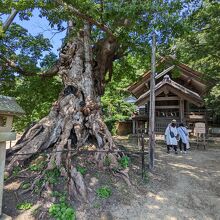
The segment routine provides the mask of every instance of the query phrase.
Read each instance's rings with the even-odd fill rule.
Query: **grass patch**
[[[106,199],[110,197],[112,193],[112,191],[108,186],[104,186],[99,188],[96,190],[96,192],[99,198]]]

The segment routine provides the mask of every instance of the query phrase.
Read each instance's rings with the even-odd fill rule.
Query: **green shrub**
[[[104,186],[99,188],[96,190],[96,192],[99,198],[101,198],[105,199],[110,197],[112,193],[112,191],[108,186]]]
[[[19,204],[15,207],[19,210],[27,210],[31,208],[32,207],[32,203],[26,202],[24,202]]]
[[[55,204],[51,204],[53,205],[49,208],[49,214],[57,220],[75,220],[76,218],[76,214],[74,209],[69,206],[66,200],[66,197],[62,195],[62,194],[58,192],[54,192],[54,196],[60,197],[59,198],[59,203]]]
[[[104,160],[104,166],[105,166],[109,167],[111,164],[111,160],[107,155]]]
[[[23,183],[22,183],[21,187],[23,190],[27,189],[32,185],[29,183],[25,182]]]
[[[81,166],[77,166],[77,168],[76,168],[78,172],[79,172],[83,175],[85,175],[87,171],[87,169],[86,168]]]
[[[123,156],[119,159],[119,163],[121,167],[125,169],[126,168],[129,166],[130,162],[130,158],[127,156]]]
[[[46,161],[43,161],[39,162],[40,163],[30,165],[29,170],[34,171],[42,171],[44,168],[47,162]]]
[[[103,121],[105,121],[105,123],[112,135],[116,135],[116,120],[115,119],[111,119],[107,118]]]
[[[53,191],[51,194],[52,197],[59,197],[63,196],[63,194],[57,191]]]
[[[44,178],[37,180],[36,184],[35,185],[34,191],[35,193],[39,193],[42,188],[43,185],[47,182],[51,183],[49,184],[54,184],[58,183],[58,179],[60,176],[60,170],[57,168],[53,168],[55,169],[47,170],[46,170]]]
[[[15,166],[12,172],[12,175],[14,176],[18,176],[17,175],[21,170],[22,168],[20,166],[16,166],[16,168]]]
[[[53,168],[55,169],[48,170],[46,171],[45,176],[47,181],[51,184],[56,184],[58,181],[59,176],[60,178],[60,170],[57,168]]]
[[[44,179],[39,179],[41,180],[37,180],[35,185],[34,192],[35,193],[39,193],[42,188],[43,185],[45,181]]]

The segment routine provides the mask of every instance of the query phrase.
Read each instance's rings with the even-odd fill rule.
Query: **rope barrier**
[[[109,153],[124,153],[130,155],[141,155],[142,171],[142,178],[144,178],[145,166],[144,156],[149,152],[144,150],[144,138],[143,133],[139,136],[138,134],[138,147],[141,142],[141,147],[140,151],[136,151],[120,150],[113,150],[109,149],[109,150],[88,150],[82,149],[83,150],[70,149],[72,150],[68,149],[49,151],[49,149],[43,151],[45,152],[38,153],[36,152],[22,153],[14,153],[13,155],[12,152],[8,152],[9,156],[12,153],[12,157],[17,156],[32,155],[36,154],[41,155],[58,153],[58,152],[62,153],[73,152],[75,155],[80,154],[89,154],[96,153],[100,152],[108,154]],[[118,144],[116,144],[116,146],[125,148],[125,146]],[[90,146],[92,146],[91,144]]]
[[[147,151],[143,152],[142,150],[142,152],[138,151],[134,151],[118,150],[106,150],[108,151],[104,150],[79,150],[77,151],[73,149],[74,150],[63,149],[65,150],[51,151],[50,152],[45,150],[44,152],[38,153],[39,155],[48,154],[52,154],[60,152],[63,153],[72,152],[77,154],[90,153],[96,153],[100,152],[107,153],[119,153],[136,154],[148,154],[148,152]],[[14,156],[31,155],[36,154],[36,152],[30,152],[28,153],[16,153],[12,155]],[[121,146],[123,145],[118,145]]]

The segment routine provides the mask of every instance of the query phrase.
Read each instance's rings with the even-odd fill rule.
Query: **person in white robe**
[[[169,123],[165,131],[165,139],[167,147],[167,153],[171,153],[170,152],[171,147],[173,147],[175,151],[175,154],[177,154],[177,140],[178,134],[176,125],[176,121],[177,120],[173,119],[170,124]]]
[[[189,145],[189,135],[188,131],[184,125],[183,123],[180,123],[177,129],[179,136],[180,140],[179,138],[179,144],[180,152],[182,152],[182,148],[183,149],[185,154],[188,151],[186,150],[190,148]],[[183,148],[182,147],[183,145]]]

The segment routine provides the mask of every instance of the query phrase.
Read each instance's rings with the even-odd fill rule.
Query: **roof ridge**
[[[174,81],[169,78],[169,80],[163,80],[158,83],[155,87],[155,91],[157,90],[166,84],[167,84],[177,89],[182,90],[184,90],[181,92],[187,93],[191,93],[191,95],[198,99],[201,101],[202,101],[202,100],[201,96],[197,93],[193,91]],[[138,102],[142,100],[143,98],[147,97],[150,92],[150,90],[149,90],[143,94],[138,98],[136,102]],[[190,94],[187,94],[189,95],[190,95]]]

